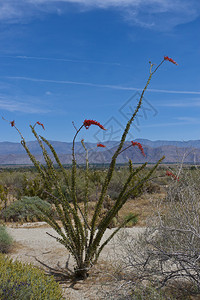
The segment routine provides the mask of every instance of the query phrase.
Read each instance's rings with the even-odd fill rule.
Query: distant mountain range
[[[154,163],[165,154],[165,158],[164,162],[169,163],[174,163],[182,161],[183,157],[185,163],[195,163],[200,164],[200,140],[180,141],[169,141],[161,140],[153,141],[145,139],[137,139],[137,142],[142,143],[146,157],[143,156],[137,147],[131,147],[121,153],[118,158],[117,163],[125,163],[130,159],[132,159],[133,163],[140,163],[147,161]],[[30,160],[21,144],[20,143],[4,142],[0,142],[0,165],[8,165],[12,164],[16,165],[31,164]],[[109,163],[111,158],[119,143],[116,141],[108,141],[103,144],[107,146],[104,148],[97,148],[95,143],[86,143],[86,145],[89,150],[89,159],[90,163],[103,164]],[[63,164],[71,164],[71,159],[72,143],[65,142],[51,141],[51,143],[55,149],[60,159]],[[42,157],[41,149],[36,141],[29,141],[27,144],[32,154],[36,156],[37,160],[44,162],[43,155]],[[76,151],[76,158],[78,163],[85,163],[85,151],[82,146],[81,142],[77,142],[75,147]],[[125,142],[124,147],[125,148],[132,143],[129,142]]]

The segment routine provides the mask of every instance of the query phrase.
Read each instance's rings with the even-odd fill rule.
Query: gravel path
[[[45,233],[47,232],[51,234],[51,235],[58,236],[56,232],[51,228],[47,227],[43,224],[39,222],[35,224],[26,224],[16,228],[9,227],[8,231],[12,236],[17,243],[15,248],[10,255],[13,259],[17,259],[24,262],[31,263],[40,267],[42,265],[35,259],[38,259],[44,263],[52,267],[56,267],[59,262],[60,266],[64,267],[69,254],[65,247],[59,243],[53,238]],[[73,300],[100,299],[96,294],[99,285],[95,283],[89,278],[84,282],[77,283],[75,288],[71,288],[69,284],[64,284],[63,287],[64,294],[67,299]],[[125,232],[133,236],[137,236],[137,234],[142,232],[145,228],[137,227],[122,229],[113,240],[111,240],[101,253],[99,260],[99,262],[105,262],[103,263],[109,262],[120,259],[120,235]],[[114,229],[107,229],[104,235],[103,240],[105,240],[112,233]],[[73,268],[73,261],[71,258],[69,266]],[[33,228],[28,226],[37,226]]]

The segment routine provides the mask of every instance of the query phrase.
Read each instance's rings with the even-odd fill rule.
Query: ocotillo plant
[[[43,214],[44,220],[58,233],[60,237],[55,237],[57,241],[64,245],[72,255],[76,263],[74,270],[66,268],[66,274],[77,279],[83,279],[87,277],[88,271],[97,260],[102,250],[118,231],[121,228],[131,221],[136,216],[131,216],[124,221],[102,244],[101,242],[104,234],[109,225],[130,196],[134,194],[136,195],[144,184],[150,177],[160,163],[164,158],[163,156],[142,178],[137,182],[138,174],[146,167],[147,162],[135,169],[133,169],[131,160],[129,164],[130,173],[119,195],[105,215],[100,220],[99,216],[103,208],[103,203],[107,194],[107,190],[115,168],[117,158],[123,150],[123,146],[132,123],[141,107],[144,94],[148,86],[153,75],[165,60],[170,61],[175,64],[177,63],[169,57],[164,57],[160,64],[153,70],[153,64],[150,62],[150,74],[146,84],[142,92],[136,108],[130,119],[127,123],[119,144],[112,158],[106,174],[99,198],[97,202],[90,223],[88,216],[88,182],[89,178],[88,173],[89,164],[88,157],[88,152],[83,141],[82,144],[86,152],[85,187],[85,193],[84,208],[81,210],[77,200],[76,187],[77,187],[76,176],[77,167],[75,149],[75,143],[77,136],[82,129],[88,129],[92,124],[104,130],[106,129],[98,122],[93,120],[85,120],[75,134],[73,139],[72,154],[72,161],[71,180],[69,180],[67,173],[60,161],[58,156],[53,147],[44,137],[38,135],[35,129],[35,125],[41,125],[44,130],[44,125],[37,121],[34,126],[29,125],[33,134],[41,147],[46,164],[42,165],[31,153],[26,143],[24,138],[19,130],[16,126],[14,121],[10,122],[11,126],[17,130],[21,137],[21,142],[33,164],[37,169],[44,181],[46,192],[49,196],[49,198],[54,205],[62,225],[47,212],[41,208],[40,209]],[[54,167],[53,163],[45,147],[49,147],[53,156],[63,175],[67,189],[64,194],[61,188],[57,172]],[[138,146],[144,155],[142,146],[138,143],[133,142],[130,146]],[[52,192],[52,186],[56,191],[56,197]],[[135,178],[135,185],[133,183]]]

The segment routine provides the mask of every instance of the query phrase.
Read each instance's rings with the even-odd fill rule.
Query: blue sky
[[[40,126],[37,131],[50,140],[71,141],[75,132],[72,120],[78,128],[85,119],[95,119],[108,128],[107,132],[102,133],[94,126],[87,130],[82,130],[79,136],[87,141],[102,141],[119,139],[125,125],[149,76],[149,60],[158,65],[165,54],[177,61],[178,66],[166,61],[155,74],[145,95],[143,107],[131,129],[128,139],[147,138],[151,140],[181,140],[200,139],[200,59],[200,40],[199,36],[200,26],[200,0],[58,0],[0,0],[0,106],[1,116],[10,121],[15,120],[16,126],[20,129],[27,140],[34,140],[29,129],[29,125],[39,121],[45,125],[45,133]],[[1,120],[1,130],[0,141],[9,141],[16,142],[20,140],[15,130],[6,122]]]

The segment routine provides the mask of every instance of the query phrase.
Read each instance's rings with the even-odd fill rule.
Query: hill
[[[182,141],[165,141],[163,140],[153,141],[145,139],[137,139],[143,146],[146,157],[142,155],[137,147],[130,147],[119,155],[117,162],[120,163],[125,163],[130,159],[132,159],[133,163],[141,163],[145,161],[148,161],[152,163],[156,162],[159,158],[165,155],[165,163],[173,163],[180,162],[185,155],[184,163],[200,163],[200,140]],[[31,164],[30,160],[21,144],[20,143],[4,142],[0,142],[0,165],[17,164]],[[106,148],[97,148],[95,143],[86,143],[87,148],[90,149],[89,154],[89,159],[90,163],[100,164],[109,163],[112,156],[119,142],[115,141],[105,142]],[[50,141],[60,158],[63,164],[71,164],[71,155],[72,143],[55,141]],[[39,161],[44,162],[41,150],[36,141],[29,141],[27,144],[32,154],[34,154]],[[76,142],[76,157],[78,163],[85,163],[85,151],[80,142]],[[129,142],[125,142],[124,148],[131,144]]]

